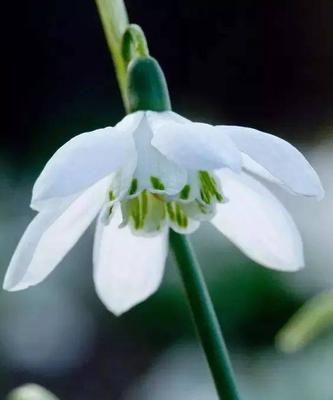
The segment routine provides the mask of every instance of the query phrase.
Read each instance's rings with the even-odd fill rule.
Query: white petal
[[[110,311],[117,315],[121,314],[144,300],[156,291],[160,284],[163,275],[168,246],[167,237],[167,230],[165,230],[158,235],[151,237],[142,237],[133,235],[129,227],[118,228],[121,221],[121,214],[119,209],[117,209],[109,225],[105,225],[99,220],[97,225],[94,249],[94,280],[97,292],[101,300]]]
[[[169,160],[151,145],[153,134],[147,121],[147,118],[143,118],[133,135],[135,142],[138,158],[135,174],[138,183],[137,192],[147,189],[152,192],[160,192],[172,195],[178,193],[185,185],[187,178],[187,174],[186,170],[175,163]],[[155,182],[163,184],[163,189],[158,189],[159,185]]]
[[[3,287],[7,290],[13,291],[20,290],[39,283],[52,271],[74,245],[98,213],[104,202],[109,181],[105,178],[93,186],[77,197],[74,201],[71,198],[68,205],[65,201],[54,208],[40,212],[29,225],[19,243],[13,256],[7,271]]]
[[[127,196],[130,187],[132,182],[137,163],[136,164],[136,160],[129,160],[127,164],[112,175],[110,181],[110,189],[114,195],[115,199],[121,199],[125,196]]]
[[[281,185],[283,185],[283,183],[278,179],[272,175],[269,171],[259,164],[246,154],[242,153],[243,166],[246,170],[263,178],[271,182]]]
[[[318,197],[319,199],[323,197],[324,193],[323,189],[317,174],[302,154],[294,147],[286,141],[278,137],[254,129],[235,126],[222,126],[221,128],[231,138],[241,151],[248,155],[252,159],[263,168],[260,171],[258,166],[244,158],[244,167],[252,172],[257,173],[267,179],[270,175],[279,181],[295,194]],[[267,169],[267,173],[262,171]]]
[[[89,187],[136,157],[134,143],[131,132],[127,132],[114,128],[109,127],[91,132],[81,134],[73,138],[59,149],[50,159],[34,185],[32,198],[31,207],[37,210],[41,210],[44,204],[48,203],[51,199],[68,196],[79,192]]]
[[[133,133],[140,123],[145,115],[145,111],[136,111],[138,112],[131,113],[125,116],[121,121],[116,124],[115,128],[120,130],[125,133],[129,132]]]
[[[162,123],[171,121],[179,123],[191,123],[192,121],[172,111],[155,112],[153,111],[146,111],[146,115],[148,119],[149,124],[160,124]]]
[[[201,123],[183,122],[175,122],[173,118],[162,118],[156,113],[150,113],[149,121],[154,134],[152,141],[152,145],[168,158],[184,168],[195,170],[209,170],[221,168],[226,166],[238,172],[241,167],[241,156],[239,151],[226,134],[218,127],[214,127],[210,125]]]
[[[169,225],[171,229],[178,233],[188,235],[194,233],[200,226],[200,221],[190,218],[188,218],[188,223],[186,227],[182,227],[178,224],[175,222],[169,219]]]
[[[218,172],[224,192],[229,201],[223,204],[217,205],[217,213],[211,222],[250,258],[264,266],[285,271],[296,271],[304,266],[302,242],[296,226],[289,214],[279,201],[260,183],[246,174],[234,174],[230,171],[222,170]]]
[[[186,185],[190,186],[189,187],[189,192],[185,199],[181,197],[181,193],[180,193],[173,197],[175,199],[181,203],[188,203],[192,202],[196,199],[201,199],[200,190],[201,189],[200,184],[198,173],[198,171],[190,170],[189,169],[187,176],[187,180]]]

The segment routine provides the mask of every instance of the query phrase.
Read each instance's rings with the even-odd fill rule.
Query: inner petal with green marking
[[[199,171],[198,173],[200,188],[200,196],[202,201],[207,204],[212,204],[210,203],[217,201],[217,202],[221,202],[223,201],[223,197],[218,186],[217,181],[213,175],[206,171]]]
[[[123,224],[129,224],[136,231],[143,231],[147,233],[158,231],[164,226],[166,219],[165,202],[162,196],[144,190],[136,197],[125,200],[121,202],[123,218]]]
[[[213,172],[205,170],[196,170],[188,169],[161,153],[152,143],[154,134],[146,117],[143,117],[133,133],[133,137],[137,154],[137,159],[114,174],[105,208],[104,217],[106,224],[112,217],[115,202],[120,203],[123,217],[122,226],[129,225],[133,231],[139,234],[149,234],[160,231],[167,225],[176,231],[183,233],[193,232],[199,226],[201,221],[210,220],[215,214],[216,204],[224,201],[219,183]]]
[[[205,171],[196,171],[193,175],[183,187],[176,195],[170,195],[164,191],[165,186],[162,179],[156,176],[151,176],[150,180],[151,186],[139,192],[140,182],[137,178],[133,178],[130,184],[126,195],[120,199],[123,217],[123,221],[122,225],[130,225],[134,231],[150,234],[159,231],[167,224],[174,229],[185,233],[194,231],[201,221],[208,220],[212,218],[215,213],[216,203],[223,202],[224,199],[217,181],[212,173]],[[110,201],[114,200],[113,192],[110,189]]]

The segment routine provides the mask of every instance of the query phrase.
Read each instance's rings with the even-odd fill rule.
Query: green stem
[[[127,112],[129,111],[129,105],[127,95],[127,65],[122,55],[122,42],[123,36],[128,26],[128,17],[125,5],[123,0],[96,0],[96,2],[104,30],[108,46],[111,52],[119,85],[124,106]]]
[[[211,300],[198,262],[195,256],[190,243],[186,236],[170,231],[170,242],[177,262],[191,309],[194,321],[210,368],[212,373],[219,398],[225,400],[240,400],[236,386],[232,368],[229,358],[227,350]]]

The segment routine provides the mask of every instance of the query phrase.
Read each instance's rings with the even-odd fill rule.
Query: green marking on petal
[[[158,231],[161,227],[166,215],[165,202],[162,197],[146,190],[144,190],[136,197],[128,199],[122,203],[123,220],[125,224],[130,223],[134,230],[142,230],[145,232],[151,232]]]
[[[127,198],[122,201],[123,225],[130,224],[132,229],[146,233],[156,232],[162,228],[167,221],[176,228],[176,226],[182,230],[186,229],[192,220],[208,220],[214,215],[216,203],[224,200],[219,188],[218,183],[215,179],[212,173],[205,171],[198,171],[198,181],[200,193],[199,197],[190,201],[180,201],[183,200],[190,200],[190,194],[194,187],[187,183],[178,194],[178,200],[174,200],[158,193],[145,189],[137,195],[138,186],[138,182],[136,178],[133,179],[129,191],[129,195],[136,195]],[[165,187],[162,181],[157,176],[151,176],[150,180],[154,189],[162,191]],[[113,197],[113,193],[109,193],[110,200]]]
[[[186,184],[181,191],[179,197],[183,200],[187,200],[189,197],[191,190],[191,186],[188,184]]]
[[[222,195],[218,192],[217,193],[216,191],[215,196],[218,202],[223,202],[224,199]]]
[[[146,190],[144,191],[143,191],[140,197],[141,201],[141,208],[143,220],[143,225],[144,223],[144,219],[146,216],[148,212],[148,194]]]
[[[131,195],[135,194],[136,190],[137,192],[138,182],[136,178],[133,178],[131,184],[128,194]]]
[[[208,214],[210,212],[210,208],[207,206],[203,204],[198,201],[196,201],[196,205],[197,205],[199,209],[202,214]]]
[[[177,223],[181,228],[183,219],[182,216],[181,209],[179,205],[180,204],[176,204],[176,219]]]
[[[188,224],[188,220],[187,216],[179,203],[177,203],[176,206],[177,217],[177,221],[178,225],[182,228],[186,228]]]
[[[109,201],[113,201],[117,198],[116,197],[112,190],[110,190],[108,194],[109,200]]]
[[[173,208],[173,204],[174,203],[170,202],[166,204],[167,212],[169,216],[169,218],[173,221],[177,220],[176,219],[176,217],[175,212]]]
[[[209,192],[205,191],[202,188],[200,191],[201,198],[205,203],[210,204],[211,202],[211,197]]]
[[[151,175],[150,180],[154,189],[159,190],[164,190],[165,188],[165,187],[163,183],[158,177],[152,176]]]
[[[140,206],[139,199],[140,198],[136,197],[129,202],[129,213],[133,220],[135,229],[139,229],[140,227]]]
[[[201,188],[200,191],[201,198],[205,203],[210,204],[211,204],[212,197],[216,197],[215,198],[218,202],[222,202],[223,201],[223,197],[218,188],[217,183],[213,176],[211,175],[206,171],[199,171],[198,174]]]
[[[188,225],[188,218],[181,204],[176,202],[170,202],[166,204],[167,213],[171,221],[175,223],[181,228],[186,228]]]

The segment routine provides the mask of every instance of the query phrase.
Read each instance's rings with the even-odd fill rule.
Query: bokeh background
[[[327,332],[298,354],[284,355],[273,345],[276,333],[299,306],[316,293],[333,286],[332,244],[333,186],[332,156],[333,144],[333,2],[329,0],[261,1],[223,1],[173,0],[161,2],[150,0],[127,0],[131,20],[143,26],[148,38],[151,52],[160,62],[166,74],[175,111],[195,120],[250,126],[284,137],[304,151],[319,173],[327,192],[324,201],[298,199],[274,188],[296,220],[304,238],[307,268],[300,273],[286,274],[263,269],[251,262],[212,228],[204,226],[193,237],[231,353],[244,397],[249,400],[329,400],[333,398],[333,332]],[[98,300],[93,287],[91,269],[92,230],[90,230],[54,273],[41,285],[19,293],[0,292],[0,399],[15,386],[32,381],[46,386],[63,400],[166,400],[217,400],[201,351],[197,342],[176,268],[170,259],[161,289],[151,298],[120,318],[113,317]],[[30,0],[23,2],[6,2],[2,5],[3,73],[2,97],[3,108],[0,159],[0,276],[2,280],[12,253],[24,229],[33,216],[29,206],[31,187],[43,165],[59,146],[76,134],[116,123],[124,114],[111,61],[93,0],[52,1]]]

